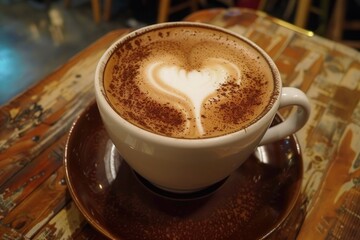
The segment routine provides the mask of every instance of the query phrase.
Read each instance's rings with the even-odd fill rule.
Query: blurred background
[[[216,7],[242,7],[251,8],[263,11],[271,15],[309,30],[313,31],[317,34],[343,43],[353,48],[360,49],[360,0],[240,0],[193,0],[189,1],[163,0],[0,0],[0,105],[4,104],[60,66],[77,53],[105,34],[112,30],[122,28],[137,28],[158,22],[180,20],[193,11]]]

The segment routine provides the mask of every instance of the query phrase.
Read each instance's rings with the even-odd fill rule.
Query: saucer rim
[[[75,119],[72,124],[65,142],[64,155],[63,161],[65,170],[65,179],[72,199],[77,207],[88,223],[98,231],[105,236],[111,239],[117,239],[118,237],[113,235],[110,231],[99,223],[87,210],[78,197],[78,195],[74,189],[74,182],[71,180],[72,178],[69,171],[69,146],[74,135],[73,135],[81,119],[83,119],[90,110],[95,107],[98,108],[95,100],[94,100],[84,108],[84,109]],[[299,142],[295,133],[285,138],[291,138],[294,142],[294,146],[299,156],[298,178],[299,179],[295,180],[300,182],[296,184],[297,188],[297,191],[293,193],[291,201],[288,208],[284,211],[281,218],[272,226],[270,230],[258,238],[258,240],[262,240],[265,239],[275,232],[288,218],[298,201],[301,195],[302,189],[302,179],[304,174],[303,171],[304,166],[303,161],[302,153]],[[278,116],[282,122],[284,119],[278,111],[274,119]]]

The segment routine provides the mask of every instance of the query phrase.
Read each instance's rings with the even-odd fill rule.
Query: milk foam
[[[272,73],[267,62],[258,51],[239,38],[230,34],[204,27],[196,27],[180,25],[168,28],[152,30],[133,37],[118,45],[105,67],[104,76],[104,85],[108,101],[120,116],[136,126],[157,134],[178,138],[186,138],[193,139],[214,137],[234,132],[245,128],[259,119],[271,104],[274,93],[274,83]]]
[[[146,71],[147,78],[153,87],[160,91],[187,102],[192,105],[194,116],[187,116],[190,117],[194,117],[195,119],[198,132],[202,136],[205,132],[201,120],[201,110],[205,99],[210,95],[215,93],[220,88],[221,84],[225,83],[230,79],[235,79],[236,84],[240,84],[241,78],[241,70],[233,63],[225,59],[209,58],[202,68],[188,71],[178,66],[170,64],[160,61],[151,63],[147,66]]]

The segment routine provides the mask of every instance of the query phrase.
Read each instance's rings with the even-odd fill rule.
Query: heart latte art
[[[240,71],[235,65],[224,59],[209,58],[208,60],[201,69],[188,71],[176,65],[169,65],[163,62],[158,62],[151,64],[147,69],[147,75],[151,85],[155,86],[160,92],[163,92],[178,98],[182,101],[190,104],[193,109],[190,114],[185,112],[188,120],[193,116],[195,118],[196,128],[197,132],[201,135],[205,134],[201,119],[202,106],[205,99],[212,94],[213,94],[220,88],[222,84],[226,83],[231,75],[239,83],[241,78]]]
[[[207,138],[227,134],[245,128],[258,119],[267,109],[271,103],[274,90],[271,70],[261,54],[240,39],[227,33],[204,28],[175,26],[169,28],[150,31],[126,40],[113,53],[105,67],[104,76],[104,82],[105,92],[108,100],[121,117],[139,127],[157,134],[178,138]]]

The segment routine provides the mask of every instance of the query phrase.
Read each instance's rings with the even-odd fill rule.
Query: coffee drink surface
[[[118,114],[129,122],[148,131],[158,134],[176,138],[206,138],[224,135],[246,128],[260,118],[271,106],[276,89],[274,85],[273,75],[268,63],[262,55],[250,45],[239,38],[228,33],[205,27],[183,25],[179,24],[159,29],[152,29],[127,38],[117,46],[106,64],[104,74],[104,88],[107,99]]]

